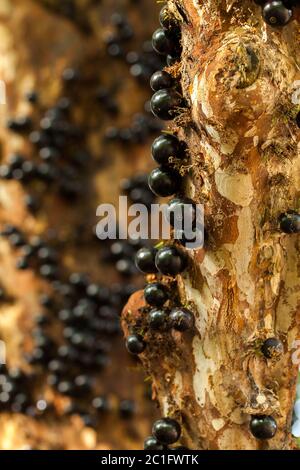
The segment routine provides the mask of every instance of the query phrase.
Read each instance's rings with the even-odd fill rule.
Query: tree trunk
[[[200,250],[185,250],[189,261],[188,268],[176,278],[173,299],[177,294],[182,305],[190,305],[195,315],[194,333],[146,333],[147,348],[140,358],[153,380],[153,396],[158,399],[163,415],[176,418],[182,425],[182,443],[193,449],[291,449],[295,446],[290,432],[299,363],[292,360],[296,340],[300,338],[299,311],[299,235],[282,233],[279,222],[280,216],[290,210],[299,211],[299,184],[300,180],[299,131],[296,121],[299,105],[291,102],[296,82],[300,77],[299,69],[300,57],[296,42],[299,32],[299,9],[295,8],[293,20],[284,28],[274,28],[263,23],[261,8],[252,1],[218,0],[198,1],[168,1],[169,8],[180,21],[183,51],[180,62],[171,69],[176,77],[180,74],[183,93],[189,109],[169,126],[187,144],[191,168],[185,178],[185,194],[205,206],[205,226],[207,234],[204,248]],[[261,442],[250,433],[249,425],[252,415],[271,415],[277,422],[278,430],[274,438]],[[139,309],[145,305],[142,292],[137,292],[131,299],[124,312],[124,328],[127,333],[145,314]],[[261,352],[261,345],[269,337],[277,337],[283,344],[284,352],[268,360]],[[174,280],[164,277],[164,281],[169,284]]]
[[[68,120],[81,131],[79,140],[68,142],[63,151],[63,161],[69,163],[78,148],[83,148],[92,158],[76,171],[76,181],[82,188],[79,198],[62,196],[56,181],[51,187],[39,180],[22,185],[18,180],[1,180],[0,203],[1,231],[7,223],[16,225],[27,241],[37,235],[58,252],[61,277],[59,282],[66,283],[70,274],[75,272],[86,273],[92,282],[116,288],[118,282],[124,289],[130,282],[139,284],[138,277],[124,278],[117,273],[114,266],[100,261],[107,248],[94,238],[93,229],[96,223],[96,207],[102,202],[116,204],[119,193],[119,183],[122,178],[132,176],[150,166],[144,157],[148,154],[144,142],[124,146],[118,142],[109,144],[104,136],[107,128],[113,125],[121,128],[130,127],[133,114],[140,112],[148,95],[147,89],[130,76],[129,66],[124,59],[113,58],[107,54],[107,36],[116,31],[110,20],[112,14],[118,11],[128,16],[135,35],[125,46],[125,51],[140,50],[144,41],[151,37],[152,23],[157,14],[153,5],[144,0],[134,7],[131,1],[59,1],[1,0],[0,5],[0,79],[6,83],[6,105],[0,105],[1,129],[1,164],[6,164],[13,152],[21,153],[26,160],[40,162],[39,149],[30,142],[28,133],[14,133],[6,127],[7,119],[30,116],[33,122],[31,131],[41,130],[41,118],[64,97],[70,98],[72,103]],[[33,351],[33,330],[37,328],[36,317],[41,311],[46,314],[50,323],[46,328],[57,348],[63,343],[63,325],[58,322],[56,308],[45,309],[40,303],[41,294],[49,294],[54,302],[58,302],[53,282],[42,278],[32,265],[26,270],[15,269],[23,248],[13,248],[5,237],[0,238],[0,284],[6,295],[1,301],[0,326],[1,340],[5,340],[7,352],[7,368],[20,367],[27,377],[34,371],[37,378],[30,387],[31,406],[22,413],[13,412],[1,402],[0,449],[28,448],[45,449],[138,448],[148,427],[153,413],[150,401],[145,396],[144,375],[125,352],[120,336],[109,338],[109,364],[103,372],[96,368],[93,373],[96,384],[92,394],[108,396],[112,410],[99,418],[94,427],[85,424],[78,410],[68,415],[63,409],[73,400],[47,385],[47,364],[31,366],[25,356]],[[97,95],[100,87],[116,89],[113,98],[120,113],[114,113],[114,105],[108,111]],[[119,403],[126,399],[134,400],[136,409],[134,418],[120,419]],[[76,68],[81,76],[75,84],[64,81],[61,76],[66,68]],[[39,208],[34,214],[25,204],[25,197],[29,194],[38,198]],[[46,399],[52,411],[41,414],[34,406],[41,397]],[[77,407],[89,414],[92,396],[86,394]],[[35,90],[39,96],[37,104],[29,103],[24,94]],[[77,373],[86,373],[83,366]],[[147,16],[147,28],[142,20]]]

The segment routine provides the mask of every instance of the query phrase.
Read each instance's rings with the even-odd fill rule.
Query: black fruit
[[[172,309],[170,316],[170,321],[171,327],[178,331],[183,332],[185,331],[193,328],[195,323],[194,316],[192,312],[186,308],[180,307],[181,308],[176,308]]]
[[[152,43],[153,47],[157,53],[162,54],[160,55],[174,54],[176,50],[176,44],[172,39],[167,33],[165,29],[159,28],[153,34],[152,39]]]
[[[164,305],[164,304],[168,299],[168,294],[167,289],[163,284],[156,282],[155,283],[151,283],[146,286],[144,290],[144,296],[147,303],[151,306],[160,307]]]
[[[196,216],[196,210],[194,202],[188,198],[174,198],[169,202],[168,206],[167,215],[167,219],[171,226],[178,228],[187,228],[191,229],[195,220]]]
[[[167,444],[166,445],[175,443],[180,438],[181,432],[181,428],[178,422],[173,419],[169,418],[163,418],[156,421],[153,426],[152,431],[153,434],[156,439],[163,444]]]
[[[144,440],[144,450],[163,450],[164,448],[163,444],[161,444],[154,436],[150,436]]]
[[[277,431],[277,425],[275,420],[272,416],[262,415],[256,415],[258,416],[253,416],[250,423],[250,430],[254,437],[261,440],[270,439],[274,437]]]
[[[165,275],[174,276],[178,274],[184,270],[186,266],[186,259],[183,253],[180,252],[176,247],[172,247],[168,246],[163,248],[158,251],[156,255],[155,262],[157,268],[161,273]]]
[[[146,344],[141,336],[137,334],[132,334],[127,337],[126,342],[126,346],[128,351],[132,354],[136,355],[141,353],[145,350]]]
[[[300,214],[299,214],[295,212],[289,212],[291,213],[282,214],[280,217],[280,229],[285,233],[289,234],[296,233],[300,233]]]
[[[272,26],[283,26],[287,24],[291,20],[292,16],[292,10],[285,7],[282,1],[275,0],[273,1],[267,2],[263,8],[263,17],[266,23]]]
[[[284,350],[282,342],[278,339],[274,337],[270,338],[268,338],[263,344],[261,350],[265,357],[269,359],[279,357],[282,355]]]
[[[164,167],[153,169],[149,176],[148,183],[151,190],[154,194],[161,197],[165,197],[173,195],[175,192],[179,191],[180,187],[181,181],[179,174],[172,170],[168,168]]]
[[[152,145],[152,157],[157,163],[161,165],[165,165],[169,164],[169,157],[182,158],[184,157],[184,147],[182,143],[173,135],[169,134],[164,134],[155,139]]]
[[[150,80],[150,85],[152,90],[154,91],[158,91],[162,89],[165,89],[170,88],[174,85],[174,81],[171,75],[165,71],[156,71],[152,76]]]
[[[155,260],[156,250],[153,248],[149,248],[146,247],[142,248],[136,253],[135,260],[136,267],[142,272],[145,273],[155,273],[157,270],[155,264]]]
[[[174,89],[162,89],[153,94],[151,101],[151,109],[154,115],[160,119],[165,120],[171,120],[175,118],[179,114],[180,108],[184,106],[183,99],[179,92]]]
[[[148,317],[148,323],[150,328],[154,330],[162,330],[166,329],[168,321],[168,314],[166,310],[160,309],[154,309],[149,312]]]

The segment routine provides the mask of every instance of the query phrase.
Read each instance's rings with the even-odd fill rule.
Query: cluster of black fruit
[[[162,308],[169,299],[168,288],[158,281],[147,285],[144,290],[145,301],[153,308],[148,314],[148,324],[151,329],[163,331],[169,327],[179,331],[185,331],[193,327],[194,321],[193,314],[188,309],[181,307],[174,308],[170,311]],[[175,276],[185,269],[187,261],[184,253],[174,246],[165,246],[159,249],[152,247],[143,247],[137,253],[135,258],[137,268],[145,274],[153,274],[158,273],[169,276]],[[137,334],[130,334],[126,340],[126,345],[129,352],[133,354],[139,354],[144,351],[146,344],[141,335]]]
[[[7,121],[7,128],[11,131],[27,138],[33,149],[34,158],[29,160],[26,156],[19,152],[9,155],[6,162],[0,166],[0,175],[2,179],[19,181],[33,191],[39,186],[34,183],[38,181],[43,183],[44,193],[47,187],[52,187],[54,191],[67,200],[72,200],[82,194],[83,187],[80,182],[80,177],[82,170],[86,170],[91,160],[89,152],[85,149],[85,135],[80,127],[72,122],[70,115],[73,101],[67,94],[61,97],[53,107],[44,110],[39,104],[39,98],[37,92],[29,92],[26,97],[34,108],[30,116],[18,116]],[[77,69],[68,68],[64,70],[62,78],[66,89],[70,94],[74,93],[76,85],[81,77]],[[33,195],[26,197],[25,201],[28,207],[34,211],[39,208],[39,200]]]
[[[43,374],[48,370],[47,383],[58,392],[73,399],[73,406],[67,410],[65,414],[78,413],[82,416],[86,425],[97,426],[97,418],[96,411],[108,411],[110,407],[105,397],[95,395],[97,384],[96,378],[100,370],[109,364],[109,353],[111,346],[110,339],[120,332],[119,317],[119,312],[131,293],[135,290],[131,285],[114,284],[110,289],[102,285],[91,283],[83,273],[71,273],[67,279],[63,267],[58,265],[59,258],[52,248],[39,237],[34,237],[28,242],[20,231],[14,226],[6,225],[1,233],[11,244],[26,253],[26,258],[21,265],[28,264],[31,259],[31,266],[36,265],[40,266],[40,271],[50,281],[54,291],[53,295],[43,294],[40,298],[42,312],[37,314],[35,319],[36,327],[32,332],[33,342],[33,349],[24,357],[29,364],[34,367],[37,374]],[[0,403],[5,410],[27,412],[27,407],[33,415],[32,403],[28,406],[29,399],[24,402],[21,410],[16,404],[22,399],[16,399],[16,393],[9,393],[10,385],[5,385],[3,391],[4,395],[0,393]],[[134,411],[134,403],[130,400],[120,400],[120,416],[129,416],[130,408]],[[84,407],[82,401],[86,402],[86,397],[90,397],[90,405]],[[56,341],[58,330],[61,340]],[[23,386],[25,378],[19,383]],[[17,395],[22,392],[19,388]],[[88,372],[82,374],[83,369]]]
[[[47,375],[47,383],[58,392],[72,398],[72,404],[63,414],[79,413],[87,426],[97,426],[97,412],[107,411],[111,407],[106,398],[98,395],[96,378],[100,370],[108,365],[112,338],[120,332],[119,315],[122,307],[134,289],[131,285],[115,284],[109,289],[104,286],[90,283],[84,274],[78,273],[68,274],[61,263],[60,242],[46,241],[35,235],[28,240],[18,227],[7,224],[0,233],[19,254],[16,264],[18,270],[35,269],[41,277],[50,282],[53,295],[43,294],[40,300],[42,312],[36,314],[36,327],[32,332],[33,344],[32,350],[25,355],[24,359],[34,368],[37,381],[21,379],[22,384],[16,393],[9,393],[11,388],[10,380],[3,380],[4,388],[0,398],[1,407],[8,411],[30,412],[33,416],[34,396],[24,400],[18,397],[25,382],[29,384],[34,395],[41,378]],[[59,194],[71,200],[80,193],[80,184],[82,173],[89,165],[91,158],[85,147],[85,132],[76,124],[71,123],[72,99],[66,93],[52,108],[44,110],[39,101],[38,92],[27,93],[26,98],[33,106],[32,116],[18,117],[7,121],[7,128],[27,138],[34,148],[34,159],[29,160],[24,155],[16,154],[8,157],[7,162],[0,167],[1,178],[18,180],[33,191],[42,186],[34,184],[34,180],[44,181],[46,189],[50,184],[54,192],[59,190]],[[134,243],[125,242],[118,249],[117,242],[109,247],[113,259],[110,260],[122,275],[133,275],[137,272],[132,261],[133,254],[140,246],[135,247]],[[69,94],[77,94],[77,86],[82,78],[78,69],[68,68],[63,71],[62,79]],[[117,112],[112,93],[107,90],[97,87],[96,96],[103,110],[110,114]],[[128,417],[133,414],[135,406],[132,400],[120,400],[119,409],[121,417]],[[34,196],[26,195],[26,205],[35,212],[40,205]],[[132,252],[126,257],[122,255],[129,247]],[[39,127],[34,127],[33,122],[38,121]],[[51,410],[48,403],[45,409]],[[130,258],[131,266],[127,263]],[[40,401],[39,406],[44,407]]]
[[[184,100],[177,85],[172,78],[167,72],[156,72],[151,79],[151,87],[155,92],[151,100],[151,108],[154,114],[161,119],[166,120],[172,119],[180,112],[180,108],[184,107]],[[161,27],[154,32],[152,42],[154,49],[160,54],[167,56],[167,64],[170,65],[179,59],[181,52],[181,33],[179,25],[175,18],[171,14],[167,6],[160,11],[160,21]]]
[[[268,25],[273,26],[284,26],[289,23],[292,18],[293,14],[293,7],[300,5],[299,0],[254,0],[256,4],[257,4],[262,6],[262,15],[264,20]]]
[[[138,51],[130,49],[132,44],[130,42],[134,35],[134,30],[125,15],[120,13],[114,13],[111,17],[110,21],[114,30],[105,38],[106,42],[107,52],[110,56],[123,59],[130,67],[130,72],[132,76],[147,83],[153,72],[162,66],[162,60],[158,55],[154,53],[151,42],[145,41],[142,45],[142,50]]]
[[[179,439],[181,434],[181,429],[180,425],[177,421],[173,419],[168,417],[157,420],[153,425],[152,430],[152,435],[145,439],[144,444],[144,450],[167,450],[169,445],[176,443]],[[181,447],[177,447],[174,449],[184,449]]]
[[[25,373],[18,367],[9,368],[5,365],[0,365],[0,411],[3,412],[22,413],[37,418],[54,411],[52,406],[42,396],[34,396],[32,392],[33,388],[38,384],[38,376],[35,372]]]
[[[132,43],[130,42],[133,36],[133,29],[125,16],[119,13],[114,13],[111,18],[111,21],[114,31],[106,38],[107,52],[111,57],[124,60],[129,67],[130,72],[132,76],[142,83],[148,83],[149,79],[155,70],[164,66],[162,58],[154,51],[151,41],[145,41],[142,45],[142,51],[138,51],[130,49]],[[105,140],[127,144],[141,144],[146,142],[147,138],[161,129],[161,124],[154,119],[150,112],[148,101],[145,105],[145,113],[138,113],[133,116],[130,126],[120,128],[113,125],[107,128],[105,132]],[[97,99],[104,105],[109,104],[113,111],[114,105],[107,97],[105,88],[101,87],[98,92]]]

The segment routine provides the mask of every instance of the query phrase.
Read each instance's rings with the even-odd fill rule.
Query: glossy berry
[[[155,92],[151,99],[151,109],[154,115],[160,119],[165,120],[170,120],[174,119],[179,112],[183,105],[183,99],[179,92],[174,89],[162,89],[156,92]]]
[[[137,334],[132,334],[127,337],[126,342],[126,347],[129,353],[136,355],[141,353],[145,350],[146,344],[141,336]]]
[[[186,308],[180,307],[181,308],[176,308],[172,309],[170,316],[170,321],[171,327],[178,331],[183,332],[187,330],[192,329],[194,325],[194,316],[192,312]]]
[[[154,248],[150,247],[149,248],[145,247],[143,248],[142,248],[136,253],[135,260],[136,267],[142,272],[145,273],[153,273],[157,272],[157,270],[155,264],[155,259],[156,251]]]
[[[279,357],[282,355],[284,350],[282,342],[278,339],[274,337],[270,338],[268,338],[263,344],[261,350],[265,357],[269,359]]]
[[[273,26],[284,26],[289,22],[292,17],[292,10],[285,7],[282,1],[278,0],[267,2],[263,8],[263,16],[264,20],[268,25]]]
[[[160,307],[164,305],[164,304],[168,299],[168,294],[167,289],[163,284],[156,282],[155,283],[151,283],[146,286],[144,290],[144,296],[147,303],[151,306]]]
[[[179,191],[180,187],[181,181],[179,174],[172,170],[168,168],[164,167],[153,169],[149,176],[148,183],[151,190],[156,196],[165,197],[173,195],[175,192]]]
[[[165,71],[156,71],[152,76],[150,80],[150,85],[152,90],[154,91],[158,91],[162,89],[165,89],[170,88],[174,85],[174,81],[171,75]]]
[[[186,266],[186,259],[183,253],[182,253],[175,247],[168,246],[159,250],[156,255],[155,259],[155,263],[157,268],[161,273],[165,275],[174,276],[178,274],[184,270]]]
[[[194,202],[188,198],[175,198],[170,201],[168,205],[167,215],[167,219],[171,226],[178,228],[183,228],[185,227],[192,228],[194,222],[196,217],[196,211]]]
[[[299,214],[295,212],[289,212],[291,213],[282,214],[280,217],[280,229],[285,233],[289,234],[296,233],[300,233],[300,214]]]
[[[164,446],[153,436],[150,436],[146,438],[144,442],[144,450],[164,450]]]
[[[153,426],[152,431],[154,437],[160,442],[167,445],[175,443],[180,438],[181,432],[181,428],[178,422],[173,419],[169,418],[163,418],[156,421]]]
[[[184,148],[181,142],[173,135],[168,134],[164,134],[155,139],[152,145],[152,157],[158,164],[163,165],[168,165],[170,157],[181,158],[184,156]]]
[[[152,43],[153,47],[157,53],[163,55],[172,54],[174,53],[176,49],[176,45],[172,39],[167,33],[165,29],[159,28],[153,34],[152,39]]]
[[[188,229],[178,229],[176,228],[174,232],[174,239],[176,239],[182,246],[193,249],[202,248],[203,246],[203,233],[199,228],[195,227],[194,229],[194,226],[192,230]]]
[[[277,425],[275,420],[272,416],[262,415],[258,415],[252,417],[250,424],[250,430],[254,437],[261,440],[270,439],[274,437],[277,431]]]
[[[149,312],[148,317],[148,323],[150,328],[154,330],[162,330],[166,329],[168,320],[168,314],[166,310],[160,309],[153,309]]]

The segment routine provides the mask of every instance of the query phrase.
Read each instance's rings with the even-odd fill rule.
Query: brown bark
[[[113,123],[120,126],[129,125],[132,115],[141,109],[148,93],[130,77],[127,64],[109,59],[105,51],[104,38],[112,28],[108,20],[117,8],[128,14],[136,35],[131,47],[149,38],[152,18],[156,16],[153,6],[144,1],[134,10],[127,1],[119,2],[103,1],[100,6],[93,2],[75,2],[77,9],[72,21],[58,11],[64,2],[51,2],[53,9],[44,8],[46,1],[2,0],[0,7],[0,77],[6,84],[7,104],[0,107],[1,125],[0,134],[2,163],[6,162],[10,152],[22,152],[30,160],[35,157],[33,148],[26,137],[8,131],[5,125],[7,118],[30,114],[36,123],[42,116],[38,108],[48,109],[64,94],[62,72],[67,67],[77,67],[83,76],[71,98],[76,102],[71,117],[85,133],[85,143],[93,158],[88,167],[83,169],[80,178],[84,191],[79,200],[71,204],[62,200],[56,189],[49,191],[37,184],[29,189],[40,196],[41,208],[37,215],[32,215],[24,205],[24,197],[28,189],[16,181],[1,181],[0,208],[1,228],[5,222],[17,225],[27,237],[35,235],[50,236],[59,252],[61,267],[66,277],[71,272],[86,272],[93,281],[110,285],[122,281],[112,266],[100,264],[101,245],[94,241],[92,235],[97,205],[103,202],[116,202],[119,192],[119,180],[133,174],[149,165],[144,160],[145,149],[143,145],[125,148],[117,144],[104,147],[102,138],[107,127]],[[34,448],[138,448],[149,427],[152,409],[145,396],[144,376],[125,352],[119,337],[111,343],[110,366],[98,375],[96,389],[98,394],[106,394],[110,397],[114,411],[101,419],[96,430],[85,427],[79,416],[66,417],[60,412],[67,401],[45,384],[45,375],[34,393],[37,400],[42,393],[54,406],[57,413],[38,420],[19,414],[1,413],[0,449],[12,449],[30,446]],[[26,364],[23,355],[32,349],[31,333],[35,325],[35,315],[40,312],[39,297],[42,291],[52,293],[52,287],[33,270],[17,271],[15,266],[18,250],[12,249],[5,239],[0,239],[0,282],[11,301],[1,305],[0,322],[1,339],[7,343],[7,361],[9,367],[19,366],[28,372],[33,369]],[[120,116],[112,118],[103,111],[93,94],[98,84],[113,86],[112,77],[119,87],[116,99],[120,109]],[[137,403],[137,411],[134,420],[120,420],[118,409],[119,399],[133,398]],[[33,107],[25,101],[24,94],[35,89],[40,95],[38,107]],[[144,15],[149,19],[149,32],[145,31],[140,19]]]
[[[295,10],[294,19],[284,28],[272,28],[262,21],[260,8],[251,1],[172,1],[167,3],[181,23],[183,53],[176,72],[180,72],[183,94],[188,103],[188,111],[169,127],[188,143],[191,167],[186,177],[186,194],[205,206],[205,225],[208,236],[203,250],[187,251],[189,262],[188,270],[176,278],[176,290],[182,304],[189,304],[195,313],[196,323],[194,334],[165,333],[146,336],[147,347],[141,358],[154,383],[154,393],[160,402],[162,414],[177,418],[183,427],[183,444],[195,449],[292,449],[294,445],[290,432],[298,368],[292,361],[293,343],[299,336],[299,235],[283,234],[279,228],[279,215],[289,210],[299,211],[299,130],[295,121],[300,106],[292,103],[293,83],[299,79],[299,52],[296,45],[299,34],[299,11]],[[263,442],[254,438],[249,431],[250,416],[259,414],[271,415],[277,420],[278,432],[274,438]],[[142,293],[137,293],[130,301],[124,314],[125,331],[144,316],[140,309],[144,304]],[[284,352],[281,357],[268,360],[259,352],[264,339],[275,336],[283,342]]]

